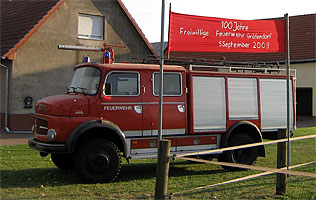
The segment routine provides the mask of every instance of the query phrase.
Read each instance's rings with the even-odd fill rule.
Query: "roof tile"
[[[40,0],[42,1],[36,0],[0,0],[0,13],[1,25],[0,23],[1,31],[0,33],[1,37],[1,56],[3,56],[7,53],[31,30],[46,14],[49,11],[60,1],[58,0]]]

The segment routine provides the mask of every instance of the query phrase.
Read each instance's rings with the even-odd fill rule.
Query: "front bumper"
[[[60,143],[62,144],[47,143],[41,142],[37,140],[35,139],[37,138],[30,138],[28,142],[29,147],[33,149],[37,150],[41,152],[48,153],[67,153],[68,148],[67,148],[66,144]]]

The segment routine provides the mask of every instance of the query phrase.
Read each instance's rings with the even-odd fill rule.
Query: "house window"
[[[101,16],[88,15],[84,14],[79,14],[78,25],[78,38],[83,39],[102,40],[104,39],[104,18]]]

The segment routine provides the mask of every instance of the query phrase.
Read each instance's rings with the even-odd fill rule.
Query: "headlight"
[[[55,130],[53,129],[49,129],[47,135],[49,141],[54,141],[56,138],[57,134]]]

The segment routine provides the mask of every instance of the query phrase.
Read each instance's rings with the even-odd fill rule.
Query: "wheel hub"
[[[247,160],[250,155],[249,153],[249,149],[238,149],[240,150],[235,150],[234,153],[234,160],[238,162],[237,163],[243,164],[247,164]]]
[[[90,158],[88,162],[90,169],[97,173],[105,173],[109,166],[109,159],[105,154],[99,153],[97,154],[96,154],[91,157]]]

